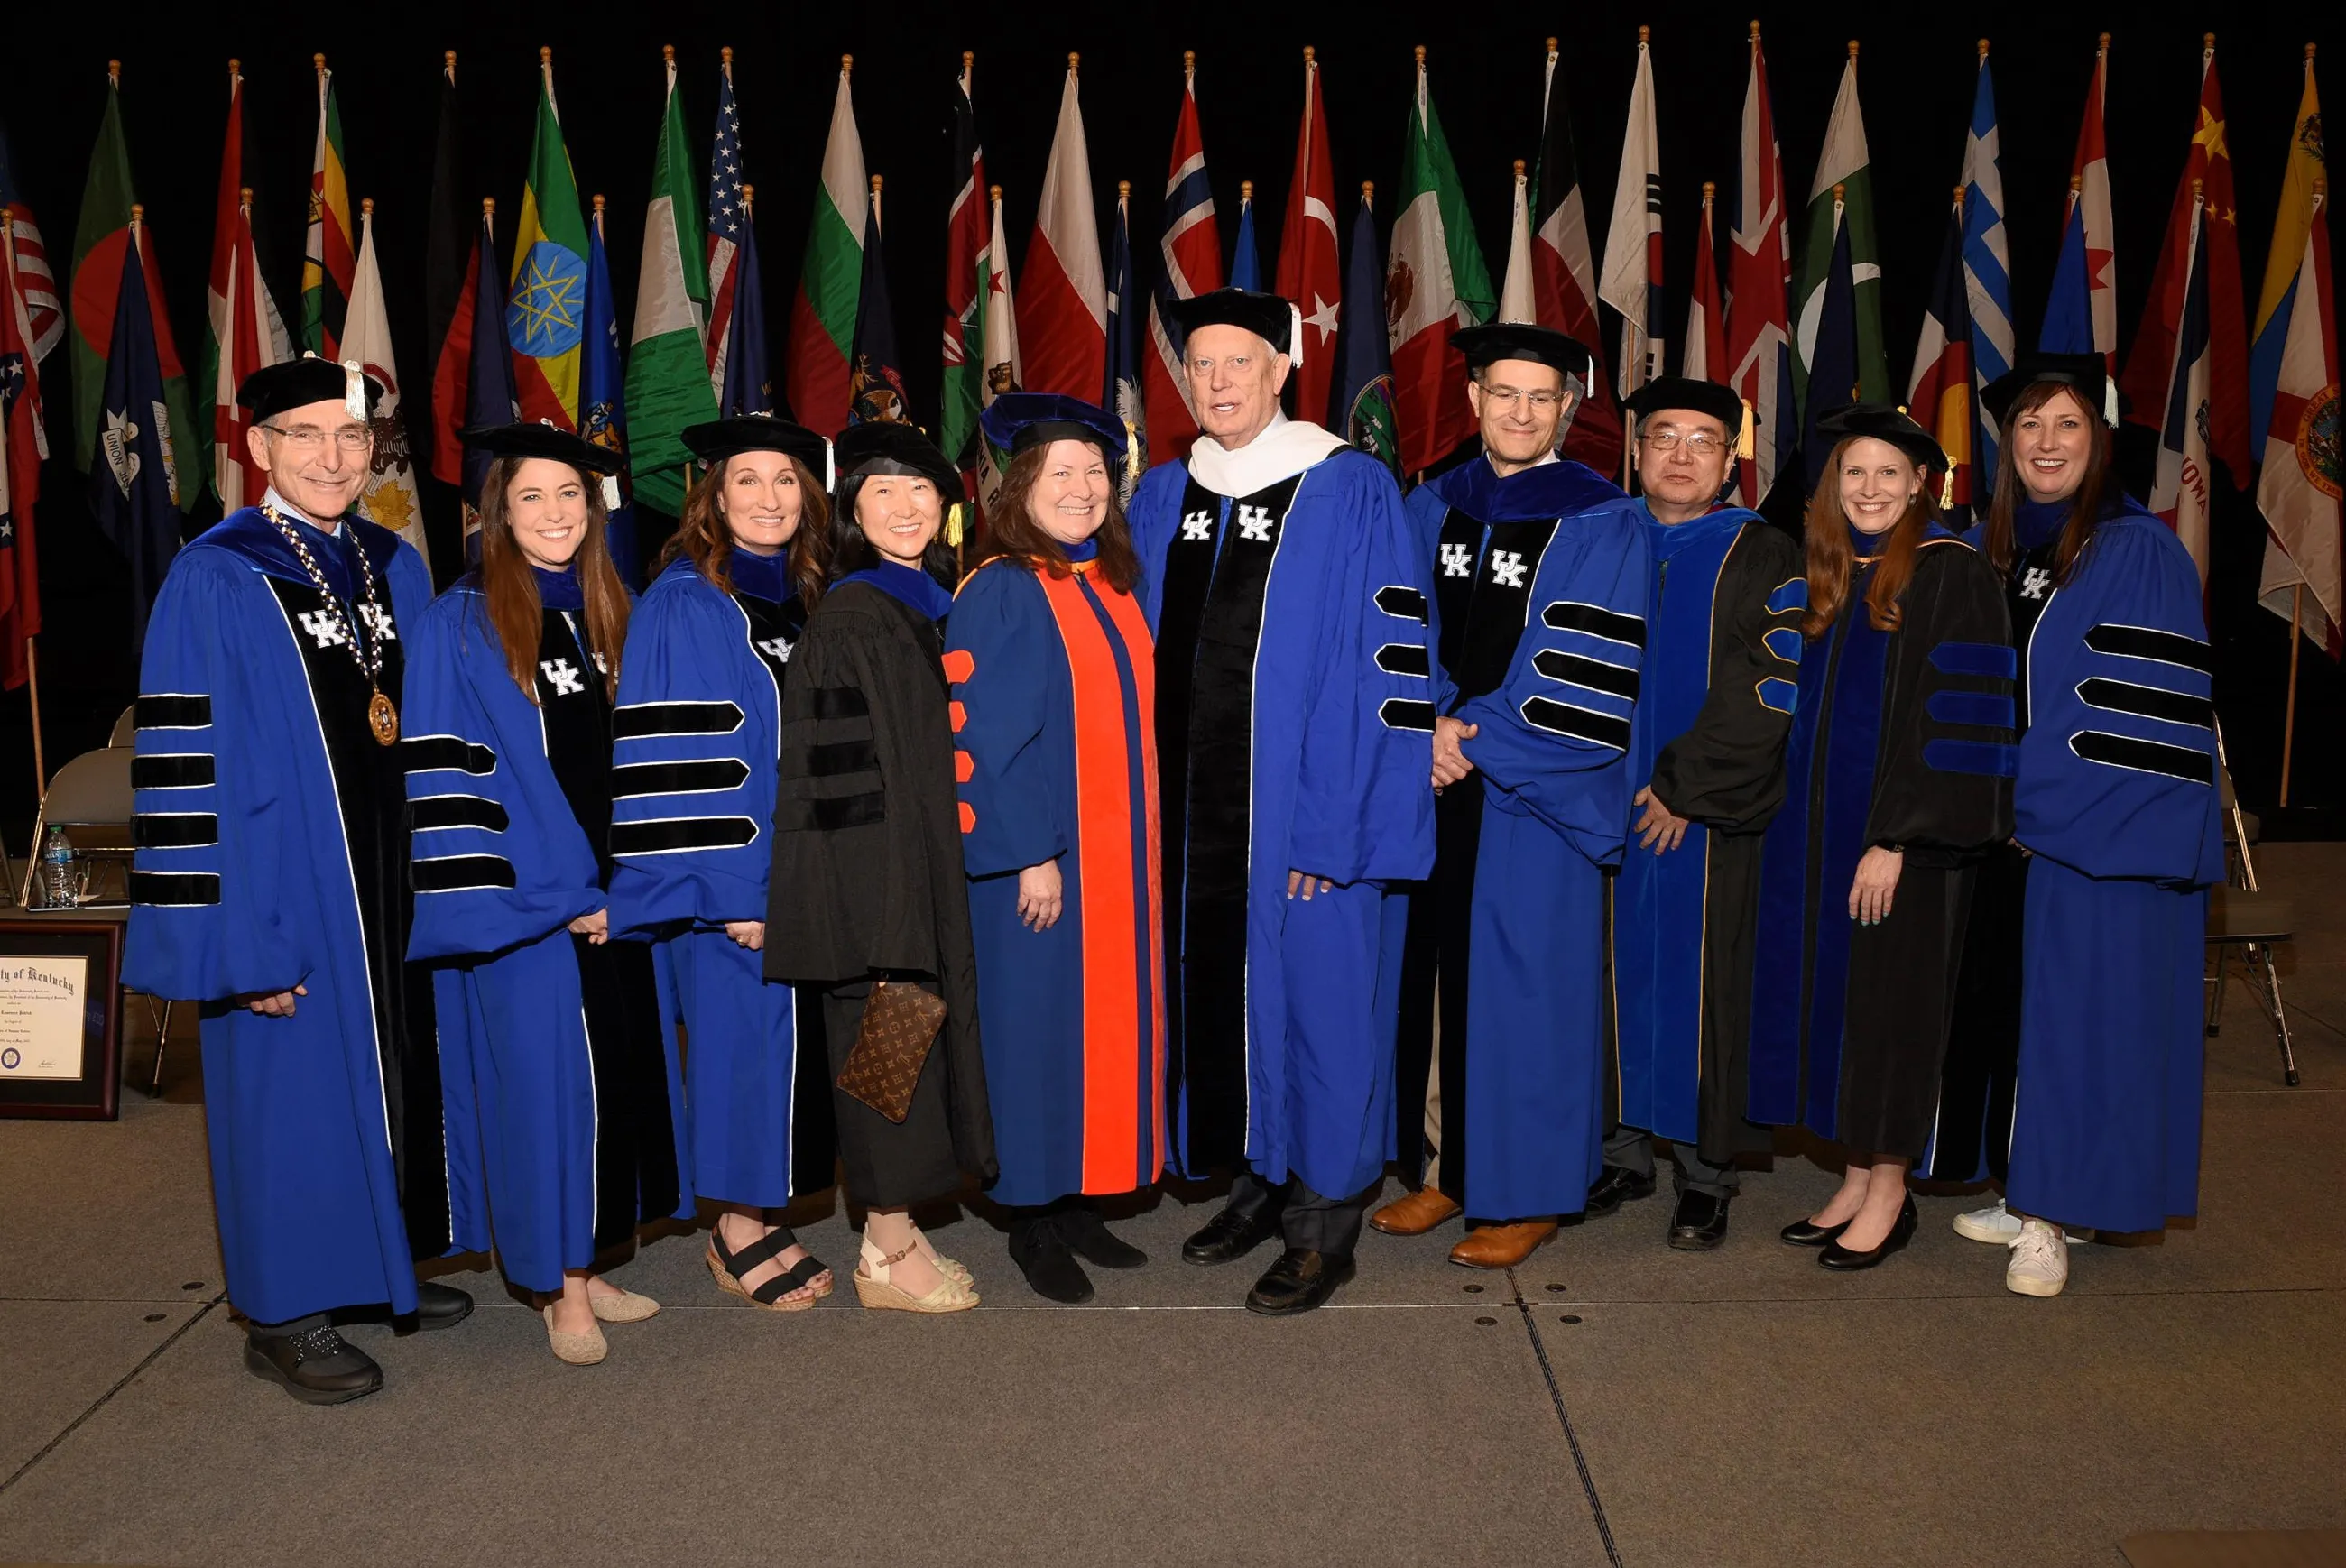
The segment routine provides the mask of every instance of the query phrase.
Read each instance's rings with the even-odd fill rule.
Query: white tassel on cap
[[[622,503],[621,486],[617,476],[607,473],[601,477],[602,493],[607,513],[617,510]]]
[[[2116,381],[2106,375],[2104,404],[2103,412],[2106,424],[2114,429],[2117,427],[2120,422],[2119,394]]]
[[[364,372],[360,363],[352,359],[341,361],[344,375],[344,410],[349,418],[357,422],[365,422],[367,414]]]
[[[835,490],[836,486],[834,451],[833,443],[828,438],[823,438],[824,456],[825,466],[823,479],[823,488],[828,493]]]
[[[1289,352],[1291,368],[1300,368],[1304,361],[1304,341],[1303,322],[1299,305],[1290,300],[1290,346]]]

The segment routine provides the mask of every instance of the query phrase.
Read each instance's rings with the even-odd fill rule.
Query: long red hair
[[[1862,437],[1848,437],[1837,443],[1808,509],[1805,534],[1809,607],[1800,626],[1803,636],[1813,640],[1836,622],[1849,591],[1855,553],[1850,537],[1851,526],[1841,504],[1838,475],[1849,447]],[[1912,579],[1919,543],[1938,512],[1925,469],[1923,484],[1882,545],[1864,595],[1869,618],[1875,630],[1893,631],[1902,622],[1899,600]]]
[[[512,534],[508,494],[514,476],[526,459],[500,456],[493,461],[482,485],[480,575],[489,622],[505,655],[509,672],[523,693],[535,704],[543,606],[530,563]],[[583,593],[590,656],[600,656],[607,694],[615,698],[629,609],[627,594],[611,559],[606,536],[607,516],[598,476],[575,470],[585,492],[587,509],[586,535],[574,561]]]
[[[731,458],[728,458],[715,468],[704,482],[693,487],[686,501],[678,529],[664,550],[658,564],[664,569],[680,554],[689,558],[703,577],[729,596],[733,592],[729,565],[735,545],[719,502]],[[794,474],[803,501],[798,525],[787,547],[788,575],[803,607],[812,610],[827,584],[830,553],[830,507],[827,496],[805,464],[793,455],[783,453]]]

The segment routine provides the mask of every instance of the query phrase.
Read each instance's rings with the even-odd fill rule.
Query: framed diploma
[[[125,926],[109,921],[17,919],[0,922],[0,1116],[114,1120],[118,1114],[120,996],[118,978]]]

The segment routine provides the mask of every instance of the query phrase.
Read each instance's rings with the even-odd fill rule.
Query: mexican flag
[[[301,342],[305,349],[327,358],[342,359],[341,341],[353,283],[355,261],[352,242],[351,208],[344,163],[342,130],[330,71],[321,54],[313,57],[321,108],[314,148],[301,289]]]
[[[1858,96],[1856,45],[1852,42],[1829,122],[1825,144],[1816,168],[1806,221],[1806,238],[1793,298],[1797,350],[1794,365],[1796,389],[1805,406],[1807,382],[1836,238],[1835,186],[1841,187],[1841,222],[1847,230],[1855,299],[1858,387],[1862,402],[1887,402],[1892,399],[1881,318],[1881,272],[1871,193],[1870,158]]]
[[[854,117],[850,81],[852,57],[842,57],[822,166],[799,285],[793,294],[789,333],[787,387],[790,404],[799,422],[825,436],[837,434],[849,420],[850,360],[859,305],[868,188],[861,140]]]
[[[683,428],[718,417],[704,353],[702,326],[709,294],[705,247],[682,112],[675,88],[676,72],[672,58],[667,66],[666,107],[655,158],[625,386],[632,483],[637,499],[668,514],[681,512],[689,455],[679,438]]]
[[[1455,166],[1431,100],[1422,49],[1417,63],[1414,105],[1408,124],[1400,191],[1386,275],[1388,332],[1404,473],[1424,469],[1474,433],[1475,424],[1465,398],[1466,365],[1448,340],[1454,329],[1489,321],[1498,302],[1474,230]]]
[[[560,127],[552,83],[550,48],[541,48],[541,87],[531,157],[515,237],[506,321],[523,421],[549,421],[568,431],[576,429],[580,353],[586,297],[587,238],[585,219]]]

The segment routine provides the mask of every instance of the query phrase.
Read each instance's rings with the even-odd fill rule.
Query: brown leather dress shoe
[[[1417,1236],[1426,1233],[1460,1212],[1460,1206],[1436,1186],[1428,1186],[1381,1207],[1370,1216],[1368,1223],[1381,1232],[1399,1236]]]
[[[1555,1237],[1560,1226],[1554,1218],[1504,1224],[1476,1226],[1449,1253],[1449,1262],[1464,1267],[1488,1269],[1504,1269],[1523,1263],[1537,1247]]]

